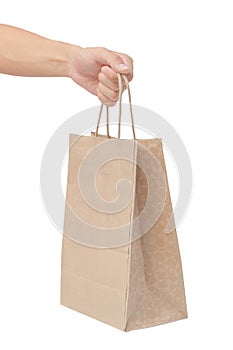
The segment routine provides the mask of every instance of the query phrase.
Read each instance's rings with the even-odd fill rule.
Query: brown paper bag
[[[101,113],[100,114],[96,132],[89,136],[70,135],[70,144],[67,192],[62,253],[61,297],[61,304],[125,331],[147,327],[186,318],[187,314],[182,271],[178,242],[175,228],[167,234],[168,223],[172,218],[172,208],[161,141],[160,139],[130,140],[114,139],[109,137],[109,130],[107,122],[107,138],[97,134]],[[120,105],[122,96],[122,85],[120,91]],[[120,121],[117,134],[120,136]],[[134,136],[135,132],[132,124]]]

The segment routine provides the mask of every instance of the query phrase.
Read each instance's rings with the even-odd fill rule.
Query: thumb
[[[105,65],[109,65],[114,71],[119,73],[126,74],[130,72],[130,68],[123,60],[119,55],[109,50],[105,49],[103,49],[103,51],[101,54],[102,58],[102,62],[101,63]]]

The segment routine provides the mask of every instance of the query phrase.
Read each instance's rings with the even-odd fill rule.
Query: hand
[[[111,105],[115,104],[118,99],[119,91],[117,73],[125,74],[130,82],[133,76],[133,64],[132,60],[129,56],[100,47],[92,48],[83,48],[70,44],[44,38],[36,34],[14,27],[0,24],[0,73],[24,76],[65,77],[64,76],[72,78],[75,82],[93,94],[97,95],[101,102],[105,104]]]
[[[70,71],[69,75],[73,80],[75,82],[93,94],[98,96],[99,100],[103,103],[112,106],[117,102],[119,93],[118,78],[116,73],[125,74],[129,81],[131,81],[133,77],[133,62],[131,58],[125,54],[120,53],[108,50],[108,49],[100,47],[92,48],[81,48],[77,46],[73,46],[71,51],[70,60]]]

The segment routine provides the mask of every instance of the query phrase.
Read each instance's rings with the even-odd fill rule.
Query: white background
[[[1,157],[0,188],[1,221],[0,248],[0,348],[5,349],[60,349],[95,348],[108,349],[151,348],[166,349],[177,348],[181,350],[214,347],[228,349],[232,348],[232,276],[232,189],[233,169],[232,165],[233,69],[233,16],[232,1],[183,0],[143,1],[57,1],[1,0],[1,22],[22,27],[48,37],[85,46],[102,46],[130,54],[135,60],[135,77],[132,83],[133,103],[152,109],[164,117],[174,126],[186,145],[192,161],[194,180],[193,198],[188,214],[178,230],[185,279],[189,319],[148,329],[125,333],[65,308],[59,305],[61,236],[55,229],[46,215],[41,202],[39,184],[40,161],[47,142],[56,128],[68,118],[80,111],[97,104],[98,99],[65,78],[22,78],[0,75],[0,151]],[[173,192],[173,180],[170,173],[169,180]]]

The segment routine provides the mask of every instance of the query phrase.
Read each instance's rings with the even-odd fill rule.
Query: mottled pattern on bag
[[[136,241],[131,244],[131,256],[130,275],[126,330],[148,327],[152,324],[159,324],[173,321],[187,317],[186,303],[185,298],[181,264],[176,232],[175,230],[167,235],[165,232],[166,226],[172,214],[172,207],[168,186],[167,193],[164,209],[157,223],[151,228],[149,232]],[[137,166],[136,187],[134,216],[138,215],[144,207],[147,195],[147,181],[141,169]],[[139,141],[158,158],[166,175],[166,171],[161,141],[159,139],[141,140]]]
[[[62,255],[61,302],[64,305],[125,331],[147,327],[186,318],[187,314],[181,262],[176,231],[166,234],[165,230],[172,213],[172,208],[168,185],[166,178],[165,184],[167,188],[165,204],[161,214],[158,220],[145,235],[130,244],[114,248],[101,249],[78,244],[74,237],[80,237],[80,228],[73,220],[69,210],[66,210],[65,219]],[[70,140],[73,145],[70,149],[67,194],[67,202],[76,213],[90,219],[91,223],[99,223],[99,227],[108,227],[109,218],[105,215],[91,211],[81,197],[77,181],[77,173],[83,158],[87,152],[104,140],[101,136],[84,136],[77,142],[73,142],[79,137],[72,134]],[[97,179],[98,192],[103,194],[107,191],[105,182],[112,177],[124,175],[135,186],[134,200],[131,205],[119,213],[112,215],[112,225],[116,222],[132,222],[132,213],[136,217],[144,208],[147,197],[147,180],[142,171],[138,166],[116,160],[114,167],[108,167],[106,172]],[[137,158],[143,157],[143,152],[139,150],[138,143],[143,144],[146,153],[148,148],[159,160],[166,177],[166,171],[161,140],[156,138],[148,140],[129,140],[133,145]],[[132,224],[129,233],[133,235],[135,231]],[[156,187],[164,187],[164,180],[162,184],[157,183]],[[153,197],[155,206],[158,199]],[[142,226],[139,221],[137,228]],[[116,167],[122,171],[116,172]],[[69,233],[73,232],[73,236]]]

